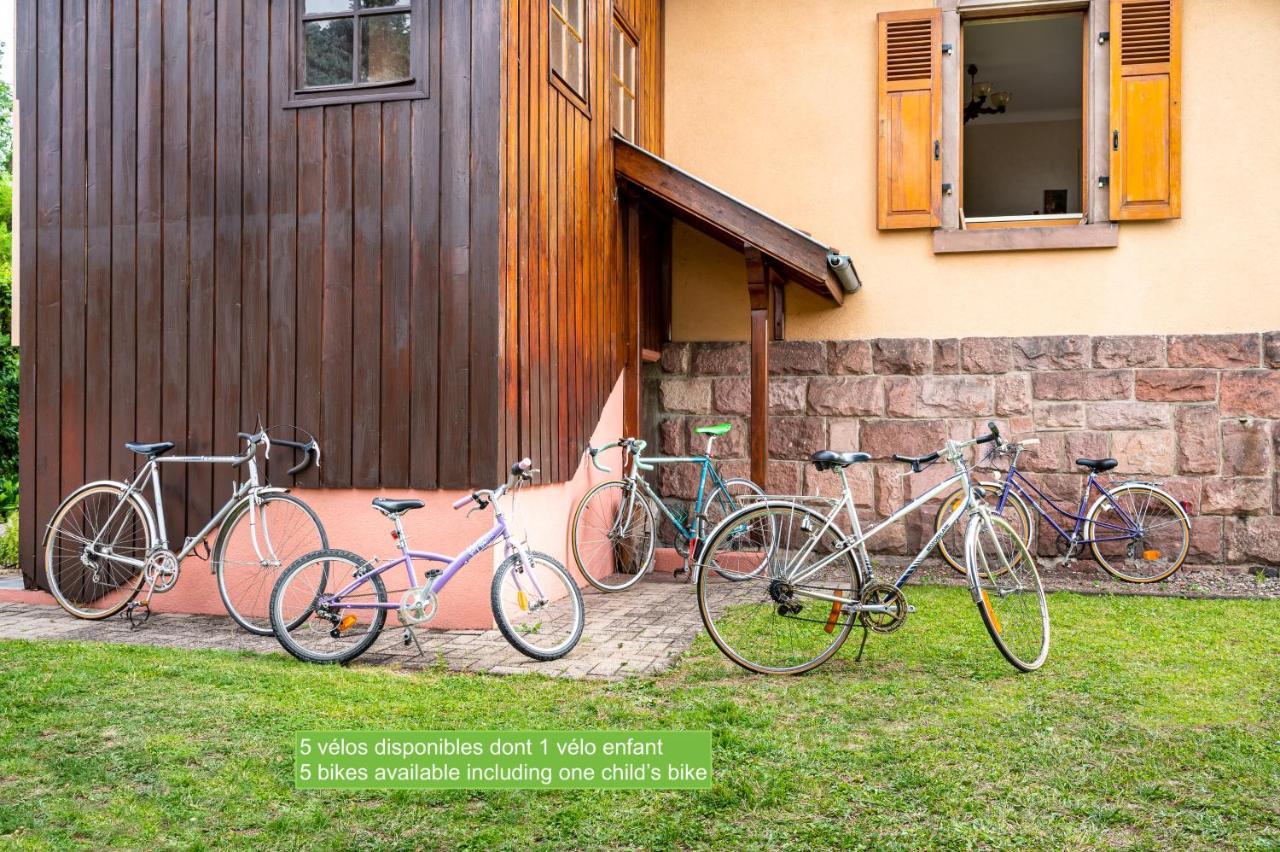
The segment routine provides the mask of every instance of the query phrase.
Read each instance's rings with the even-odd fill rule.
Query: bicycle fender
[[[123,493],[127,491],[128,485],[119,481],[109,480],[99,480],[86,483],[73,491],[64,498],[55,509],[54,516],[70,501],[89,489],[106,486],[115,488]],[[147,501],[141,498],[137,491],[128,496],[142,511],[147,527],[149,545],[156,542],[158,535],[158,526],[153,512]],[[41,553],[47,550],[48,538],[51,531],[50,524],[46,523],[40,546]]]

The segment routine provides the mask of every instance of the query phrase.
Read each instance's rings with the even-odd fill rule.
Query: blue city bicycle
[[[627,437],[598,448],[587,447],[593,466],[606,473],[612,471],[600,461],[600,454],[615,447],[624,450],[624,477],[598,484],[585,495],[575,511],[571,529],[571,547],[578,569],[592,586],[607,593],[632,587],[653,566],[658,536],[658,518],[654,506],[674,529],[672,545],[685,562],[676,574],[696,580],[690,569],[696,561],[700,542],[722,519],[742,507],[744,499],[762,498],[764,490],[747,478],[722,478],[711,457],[714,440],[732,430],[731,423],[697,427],[694,431],[708,438],[704,455],[644,457],[645,441]],[[662,500],[642,474],[664,464],[695,464],[701,466],[696,497],[686,513],[681,503]]]
[[[1077,508],[1063,507],[1017,469],[1020,454],[1040,443],[1034,438],[1016,442],[1000,441],[987,458],[988,463],[1007,456],[1007,471],[996,470],[996,481],[974,483],[974,492],[985,499],[1024,537],[1033,553],[1037,518],[1054,534],[1063,566],[1071,564],[1087,546],[1099,566],[1119,580],[1135,583],[1154,583],[1169,577],[1183,565],[1191,545],[1189,508],[1155,483],[1130,480],[1104,486],[1098,476],[1119,466],[1114,458],[1078,458],[1076,464],[1087,471]],[[952,568],[964,574],[962,541],[945,535],[940,544],[940,553]],[[939,530],[949,514],[965,497],[957,490],[941,501],[934,527]]]

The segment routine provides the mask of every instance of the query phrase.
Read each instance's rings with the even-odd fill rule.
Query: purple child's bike
[[[331,549],[315,551],[299,558],[279,577],[270,600],[270,618],[275,634],[286,650],[303,661],[321,663],[346,663],[366,651],[378,638],[389,611],[395,611],[404,630],[404,644],[417,641],[414,629],[432,619],[438,610],[437,593],[473,558],[501,540],[507,556],[494,573],[491,590],[492,616],[506,639],[524,655],[543,661],[561,658],[576,646],[584,626],[584,607],[579,589],[563,565],[550,556],[532,551],[511,535],[499,500],[531,480],[532,464],[528,458],[512,465],[510,480],[496,488],[476,491],[453,504],[456,510],[472,504],[474,510],[493,507],[495,525],[457,557],[409,549],[400,516],[425,505],[421,500],[376,498],[372,504],[394,523],[393,537],[401,554],[377,565],[351,552]],[[405,569],[408,586],[391,602],[382,575],[399,566]],[[445,567],[428,571],[420,585],[414,567],[415,560],[439,563]]]

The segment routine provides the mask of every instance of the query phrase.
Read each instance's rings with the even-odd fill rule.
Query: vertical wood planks
[[[37,517],[23,519],[19,525],[39,529],[59,502],[61,489],[61,440],[51,425],[60,424],[61,358],[60,352],[61,318],[61,181],[53,177],[61,174],[61,13],[59,0],[40,0],[37,13],[37,46],[35,60],[37,127],[35,169],[44,179],[37,182],[35,247],[24,247],[24,254],[34,248],[37,266],[36,295],[37,308],[34,343],[36,365],[35,412],[35,464],[39,477],[33,501],[24,499],[19,505],[23,507],[34,501]],[[44,570],[32,568],[28,576],[42,580]],[[29,340],[33,326],[27,325],[26,335]],[[31,160],[26,160],[23,167],[31,168]]]
[[[182,0],[165,0],[163,8],[163,115],[167,117],[163,124],[163,265],[163,338],[161,436],[185,446],[188,420],[187,398],[188,302],[190,287],[187,247],[188,233],[188,56],[188,4]],[[165,471],[166,515],[172,540],[180,543],[190,526],[186,521],[187,468],[174,465]]]
[[[352,106],[341,105],[324,108],[324,277],[322,335],[321,425],[327,462],[321,472],[321,481],[327,485],[345,485],[351,482],[352,448],[352,162]]]
[[[381,255],[382,201],[381,147],[382,135],[382,105],[377,103],[356,104],[352,111],[352,198],[353,224],[351,313],[352,343],[351,425],[352,443],[351,484],[357,487],[374,487],[379,482],[379,447],[382,311]]]
[[[188,66],[191,109],[189,113],[188,168],[190,191],[187,224],[190,258],[190,273],[188,289],[188,324],[187,431],[185,451],[202,455],[213,452],[215,381],[215,249],[217,226],[215,203],[215,133],[214,110],[207,107],[216,97],[216,59],[215,50],[216,0],[193,0],[188,10],[189,20]],[[188,529],[198,529],[212,510],[214,470],[199,464],[188,469],[187,509]]]

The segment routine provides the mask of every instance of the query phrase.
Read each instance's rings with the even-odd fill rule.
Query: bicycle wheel
[[[136,596],[144,581],[144,563],[153,542],[153,533],[149,517],[140,498],[135,495],[128,496],[125,487],[114,483],[99,483],[83,487],[67,497],[54,513],[46,533],[44,543],[46,580],[54,599],[70,614],[83,619],[104,619],[120,611]]]
[[[753,672],[769,674],[799,674],[817,667],[837,652],[852,628],[857,614],[840,601],[857,602],[861,591],[860,574],[855,557],[844,534],[817,512],[790,502],[772,501],[744,508],[723,521],[705,545],[700,561],[697,589],[700,614],[713,642],[730,660]],[[753,551],[743,546],[745,541],[759,542]]]
[[[1011,490],[1006,501],[1002,515],[1026,544],[1028,551],[1034,553],[1035,528],[1029,507],[1017,493]],[[964,541],[966,525],[961,519],[939,542],[938,549],[945,562],[959,574],[967,576],[967,569],[964,563]],[[934,531],[938,531],[963,500],[963,489],[957,489],[943,499],[935,516]],[[981,491],[993,511],[1003,486],[996,482],[974,483],[974,491]]]
[[[1022,671],[1031,671],[1042,667],[1049,650],[1049,617],[1047,603],[1035,562],[1025,543],[1004,518],[976,513],[969,522],[965,542],[965,549],[971,592],[988,632],[996,646],[1010,663]]]
[[[652,564],[656,542],[656,527],[653,511],[639,487],[627,480],[615,480],[602,483],[589,491],[577,508],[572,522],[571,541],[575,562],[580,572],[591,585],[603,592],[621,591],[635,584]]]
[[[322,524],[312,509],[296,496],[280,493],[262,494],[256,512],[256,524],[249,510],[253,497],[246,497],[231,510],[218,535],[211,557],[222,602],[233,620],[250,633],[263,636],[272,634],[269,610],[271,593],[282,569],[304,554],[328,548],[328,541]]]
[[[745,507],[757,505],[765,495],[763,489],[750,480],[743,478],[728,479],[711,494],[704,509],[704,518],[699,538],[704,543],[726,517]],[[748,551],[757,551],[773,539],[768,530],[760,525],[749,527],[744,524],[735,524],[732,530],[722,537],[721,550],[734,545]],[[726,579],[735,580],[746,579],[748,575],[742,572],[731,571],[721,575]],[[765,560],[760,560],[760,566],[764,565]]]
[[[1172,496],[1153,486],[1140,483],[1122,483],[1094,502],[1086,515],[1085,534],[1095,558],[1101,567],[1118,579],[1135,583],[1150,583],[1165,579],[1181,567],[1186,558],[1190,543],[1189,518],[1185,510]]]
[[[531,570],[527,570],[519,555],[514,553],[500,565],[495,574],[491,590],[491,604],[494,618],[501,633],[513,647],[532,659],[543,661],[558,659],[571,651],[579,641],[584,625],[584,609],[581,593],[567,570],[555,559],[545,554],[531,551],[528,555]]]
[[[366,560],[354,553],[340,550],[321,550],[301,556],[280,575],[270,598],[270,622],[277,639],[288,652],[302,661],[317,663],[346,663],[364,653],[377,639],[384,625],[387,613],[385,608],[353,607],[346,604],[387,603],[386,587],[378,574],[370,574],[338,604],[320,605],[317,599],[322,595],[334,595],[353,582],[356,576],[370,567]]]

